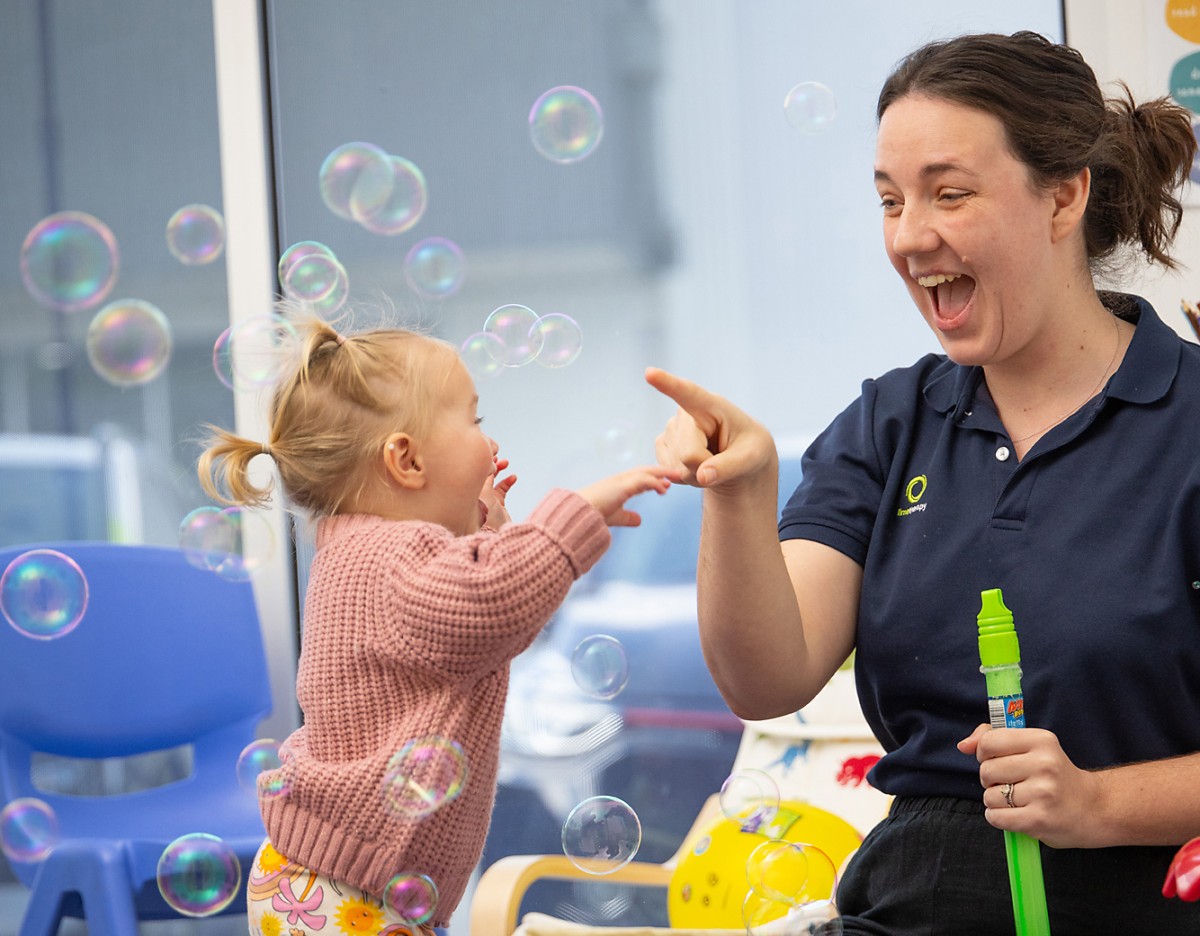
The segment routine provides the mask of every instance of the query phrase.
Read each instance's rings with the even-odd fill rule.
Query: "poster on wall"
[[[1147,62],[1149,85],[1155,94],[1166,93],[1193,112],[1192,132],[1200,137],[1200,0],[1146,0],[1147,30]],[[1194,161],[1190,175],[1192,184],[1185,189],[1184,197],[1187,205],[1200,205],[1200,158]]]

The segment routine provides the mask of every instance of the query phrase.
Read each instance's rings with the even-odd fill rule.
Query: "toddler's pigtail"
[[[276,458],[283,455],[265,443],[255,442],[209,424],[205,427],[209,434],[208,442],[198,461],[198,476],[205,493],[215,501],[229,506],[262,507],[269,502],[274,483],[270,482],[260,487],[252,483],[249,477],[249,466],[252,459],[261,454],[269,454]]]

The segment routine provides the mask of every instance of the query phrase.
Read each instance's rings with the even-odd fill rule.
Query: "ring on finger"
[[[1001,786],[1001,790],[1007,805],[1010,808],[1014,808],[1016,805],[1013,800],[1014,783],[1006,783]]]

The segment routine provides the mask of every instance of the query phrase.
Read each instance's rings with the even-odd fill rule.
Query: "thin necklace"
[[[1058,425],[1076,412],[1097,394],[1107,378],[1119,352],[1120,344],[1120,333],[1117,318],[1114,314],[1112,318],[1116,335],[1116,344],[1112,355],[1099,381],[1082,401],[1072,409],[1045,426],[1019,438],[1009,439],[1014,445],[1039,435]]]

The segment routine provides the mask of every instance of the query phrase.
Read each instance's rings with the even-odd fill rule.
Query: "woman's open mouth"
[[[941,331],[956,328],[964,321],[974,295],[976,283],[972,277],[964,274],[947,274],[939,273],[917,277],[918,284],[926,288],[930,296],[934,314],[934,323]]]

